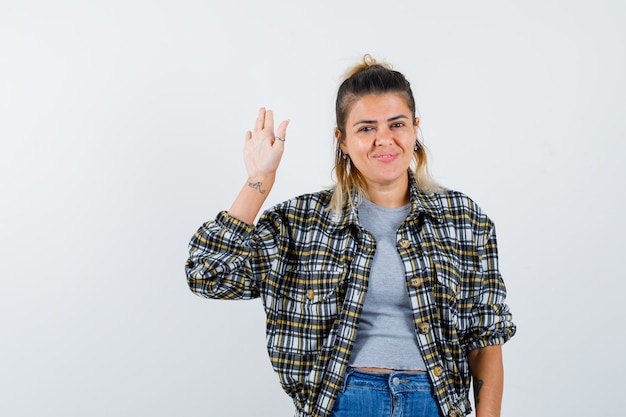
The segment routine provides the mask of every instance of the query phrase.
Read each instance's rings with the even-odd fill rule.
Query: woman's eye
[[[392,127],[397,128],[401,128],[405,126],[405,124],[401,122],[397,122],[392,125]]]
[[[373,130],[373,128],[369,126],[364,126],[359,129],[359,132],[369,132]]]

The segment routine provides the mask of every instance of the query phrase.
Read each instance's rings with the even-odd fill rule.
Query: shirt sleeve
[[[223,211],[216,216],[215,220],[204,223],[197,231],[192,238],[189,245],[189,257],[185,264],[185,268],[188,284],[192,292],[205,298],[228,299],[249,299],[260,297],[259,286],[269,267],[271,257],[276,253],[272,235],[267,230],[261,234],[259,228],[247,224],[231,216],[227,212]]]
[[[494,227],[492,223],[484,238],[484,250],[481,257],[482,269],[481,285],[473,307],[473,318],[474,326],[466,342],[467,351],[492,345],[504,344],[515,334],[516,330],[509,307],[505,302],[506,296],[506,288],[499,271],[497,241]]]

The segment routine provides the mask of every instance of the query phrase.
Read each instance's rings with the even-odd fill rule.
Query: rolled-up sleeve
[[[466,341],[467,350],[494,345],[503,344],[509,340],[516,332],[516,327],[512,320],[512,315],[506,302],[506,288],[499,270],[497,242],[495,228],[492,223],[484,237],[483,251],[481,255],[482,271],[482,284],[473,305],[473,319],[474,323],[473,330]]]
[[[216,216],[215,220],[204,223],[193,236],[189,245],[189,257],[186,262],[185,267],[188,285],[193,293],[206,298],[233,299],[249,299],[259,297],[259,283],[266,270],[264,260],[269,256],[266,242],[259,242],[256,232],[257,228],[235,218],[222,211]]]

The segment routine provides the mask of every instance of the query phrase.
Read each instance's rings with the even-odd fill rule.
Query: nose
[[[387,128],[379,128],[376,133],[375,141],[375,145],[378,146],[383,146],[388,145],[393,143],[394,139],[393,140],[393,135],[391,130]]]

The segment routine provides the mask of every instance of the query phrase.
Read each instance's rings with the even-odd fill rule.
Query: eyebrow
[[[360,124],[375,124],[378,122],[375,120],[360,120],[353,124],[353,126],[356,126]],[[408,116],[402,115],[398,115],[387,119],[387,122],[390,122],[395,121],[401,119],[409,119]]]

